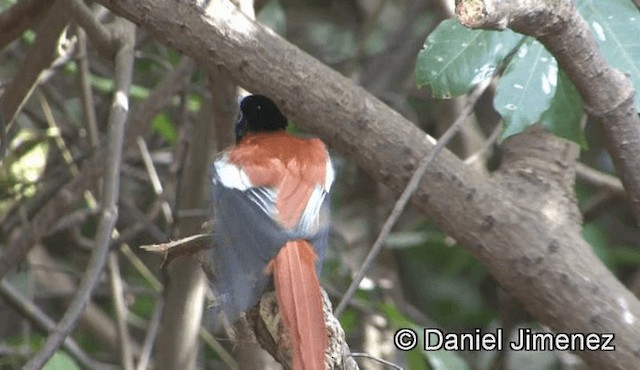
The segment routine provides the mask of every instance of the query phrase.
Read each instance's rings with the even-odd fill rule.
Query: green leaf
[[[591,246],[594,252],[599,258],[602,262],[610,268],[612,267],[612,259],[610,253],[609,242],[607,238],[606,234],[603,229],[592,223],[584,224],[582,232],[584,238]]]
[[[558,83],[555,94],[550,106],[542,115],[540,119],[541,126],[545,127],[558,136],[578,143],[584,149],[588,148],[581,124],[583,113],[583,102],[574,85],[569,79],[564,71],[560,70],[558,77]]]
[[[493,76],[497,68],[504,58],[509,55],[512,51],[524,37],[509,30],[503,31],[473,30],[460,25],[457,21],[451,19],[441,22],[437,27],[427,38],[417,58],[415,76],[418,88],[429,84],[435,97],[444,98],[466,94],[477,84]]]
[[[582,0],[577,2],[577,8],[588,24],[606,59],[612,66],[625,73],[629,74],[636,91],[635,97],[636,109],[640,111],[640,72],[640,16],[640,12],[630,0],[610,0],[606,1],[596,0]]]
[[[152,129],[159,134],[166,140],[171,144],[175,143],[177,136],[177,132],[175,127],[173,123],[169,117],[164,113],[160,113],[153,119],[152,124]]]
[[[43,368],[43,370],[80,370],[80,368],[77,364],[72,358],[62,351],[58,351],[50,358]]]
[[[552,99],[555,95],[558,81],[558,68],[556,60],[551,55],[541,44],[533,39],[529,39],[520,48],[508,65],[498,85],[494,102],[494,107],[502,116],[504,120],[504,129],[502,139],[521,132],[530,125],[539,121],[543,113],[548,110]]]

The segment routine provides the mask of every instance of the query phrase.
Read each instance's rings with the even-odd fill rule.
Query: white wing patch
[[[298,228],[301,232],[308,233],[312,233],[316,232],[319,226],[320,211],[325,198],[328,192],[320,186],[316,186],[313,190],[298,224]]]
[[[228,162],[228,157],[225,153],[220,159],[216,160],[214,164],[216,176],[214,177],[213,181],[219,181],[224,186],[228,188],[232,188],[244,191],[252,187],[251,181],[246,174],[240,167]]]
[[[252,201],[264,212],[270,216],[275,220],[278,212],[276,206],[276,201],[277,193],[275,189],[268,187],[255,187],[257,188],[252,188],[247,191],[247,194]]]
[[[332,165],[330,157],[327,155],[326,167],[325,178],[325,192],[329,192],[335,178],[335,172]]]
[[[254,203],[265,213],[275,219],[278,212],[276,206],[276,201],[277,193],[276,189],[268,187],[254,187],[244,170],[228,161],[228,156],[226,154],[214,162],[215,172],[214,182],[218,182],[223,186],[227,188],[231,188],[246,192],[249,199]]]

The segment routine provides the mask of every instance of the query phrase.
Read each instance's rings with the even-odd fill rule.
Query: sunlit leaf
[[[47,139],[31,131],[25,129],[18,132],[11,145],[17,157],[8,159],[11,176],[16,180],[16,191],[28,196],[32,195],[36,190],[35,184],[44,170],[46,163],[46,159],[49,147],[49,144]]]
[[[528,39],[526,43],[522,45],[507,67],[499,83],[494,101],[495,108],[502,116],[504,120],[503,139],[522,131],[531,124],[538,122],[543,113],[549,108],[551,101],[555,95],[558,81],[558,68],[556,60],[551,55],[541,44],[533,39]]]
[[[58,351],[50,358],[43,368],[43,370],[80,370],[80,368],[76,362],[69,356],[64,352]]]
[[[441,22],[437,27],[427,38],[424,45],[417,57],[415,77],[418,86],[430,85],[434,96],[441,98],[447,98],[468,93],[475,85],[493,76],[497,68],[502,61],[524,37],[509,30],[502,31],[472,30],[461,25],[456,21],[451,19]]]

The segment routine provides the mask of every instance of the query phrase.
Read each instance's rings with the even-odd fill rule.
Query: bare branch
[[[108,159],[103,184],[103,193],[101,203],[101,218],[99,223],[95,241],[95,248],[91,255],[85,275],[74,299],[63,317],[47,340],[39,353],[25,365],[25,369],[34,370],[42,368],[75,326],[89,301],[92,293],[98,282],[106,261],[112,235],[117,217],[117,209],[116,205],[119,191],[119,179],[120,163],[124,138],[124,126],[128,113],[128,93],[131,85],[134,57],[133,53],[135,26],[127,21],[121,20],[121,26],[119,38],[120,46],[115,58],[115,81],[116,91],[109,118],[109,138]]]
[[[86,34],[84,30],[78,27],[76,32],[78,40],[77,59],[78,57],[78,77],[81,93],[81,98],[83,117],[83,121],[87,128],[91,145],[94,148],[98,146],[98,127],[95,109],[95,102],[90,82],[89,60],[87,54],[87,49]]]
[[[177,94],[185,90],[188,84],[192,74],[195,69],[195,63],[189,58],[185,57],[180,62],[151,92],[145,101],[138,105],[131,118],[126,134],[125,149],[133,146],[138,138],[149,128],[153,118],[164,108],[171,103],[171,99]]]
[[[612,193],[616,195],[624,195],[624,189],[620,180],[616,177],[597,170],[580,163],[579,162],[576,169],[578,178],[579,179],[593,186],[609,190]]]
[[[105,160],[108,157],[103,147],[98,147],[82,167],[80,174],[72,179],[67,176],[61,176],[44,192],[35,197],[33,203],[22,205],[14,212],[9,212],[6,218],[2,220],[1,227],[2,232],[10,236],[8,247],[0,257],[0,278],[24,259],[31,247],[43,237],[49,234],[52,227],[58,223],[60,216],[70,210],[82,197],[86,188],[95,181],[98,176],[102,174]],[[194,63],[185,57],[174,70],[154,89],[146,100],[138,105],[130,120],[127,130],[125,148],[133,145],[137,137],[147,130],[154,116],[169,103],[171,98],[180,91],[184,90],[194,67]],[[25,215],[30,222],[19,228],[21,220],[17,215]]]
[[[163,300],[161,296],[156,299],[156,303],[153,312],[149,321],[149,325],[147,329],[145,338],[144,342],[138,363],[135,370],[145,370],[149,368],[149,362],[151,355],[153,347],[158,331],[160,320],[162,316],[163,306]]]
[[[0,292],[7,302],[13,306],[18,311],[35,324],[39,331],[46,333],[50,331],[55,327],[55,323],[47,314],[43,312],[31,301],[25,297],[5,280],[0,281]],[[100,364],[88,356],[78,345],[73,338],[65,338],[63,345],[76,360],[86,368],[95,369],[103,369],[106,365]]]
[[[109,274],[113,304],[115,310],[120,348],[119,347],[121,365],[124,370],[134,370],[133,359],[131,348],[132,348],[130,338],[128,327],[128,311],[124,302],[124,290],[120,270],[117,251],[114,250],[109,253]]]
[[[99,343],[107,347],[110,351],[117,352],[119,344],[117,336],[116,325],[109,315],[102,310],[96,303],[90,302],[82,316],[80,326],[90,334],[95,343]],[[37,284],[45,291],[60,291],[66,289],[72,292],[77,291],[77,285],[76,280],[65,274],[62,274],[57,271],[45,269],[32,269],[32,272],[36,279]],[[39,244],[30,252],[28,259],[30,266],[60,266],[52,256],[48,254],[45,248]],[[140,345],[136,342],[131,343],[132,351],[136,354],[140,353]]]

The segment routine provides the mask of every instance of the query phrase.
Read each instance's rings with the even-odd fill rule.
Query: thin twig
[[[129,332],[127,324],[128,320],[128,311],[124,302],[124,292],[118,259],[117,251],[114,250],[109,253],[109,266],[112,297],[115,310],[120,349],[120,357],[122,368],[126,370],[134,370],[133,358],[131,348]]]
[[[95,109],[95,102],[90,80],[90,72],[89,59],[87,55],[87,40],[86,33],[83,28],[78,27],[76,33],[78,40],[78,45],[76,54],[78,61],[78,81],[80,86],[81,94],[82,111],[85,125],[86,125],[91,147],[94,148],[98,146],[98,127]]]
[[[498,137],[502,131],[502,124],[500,121],[494,128],[490,135],[484,142],[481,148],[480,148],[474,153],[468,157],[464,161],[465,165],[469,165],[480,159],[489,149],[497,141]]]
[[[150,154],[145,142],[141,137],[137,137],[137,141],[144,164],[152,184],[155,193],[160,197],[163,193],[163,188],[157,172],[154,165]],[[162,208],[165,219],[169,225],[174,222],[171,208],[169,204],[166,200],[162,200]]]
[[[360,357],[370,359],[398,370],[402,370],[404,369],[400,366],[393,363],[377,357],[370,355],[366,353],[353,353],[352,351],[351,356],[354,357]]]
[[[70,171],[73,176],[77,176],[79,173],[79,169],[77,165],[74,161],[71,152],[61,136],[61,130],[55,119],[52,109],[43,93],[37,90],[36,94],[45,118],[51,130],[56,133],[52,136],[55,143],[61,153],[65,163],[67,164]]]
[[[101,217],[98,227],[95,240],[95,248],[91,255],[87,269],[77,293],[65,314],[45,343],[40,352],[24,366],[26,370],[41,369],[76,325],[81,315],[91,298],[91,294],[98,282],[106,261],[112,235],[117,217],[117,202],[119,191],[119,179],[125,123],[128,115],[128,93],[131,86],[133,71],[134,54],[133,54],[135,27],[132,23],[123,19],[119,19],[121,33],[119,40],[120,46],[115,58],[115,81],[116,91],[109,117],[109,137],[108,159],[103,184],[103,192],[101,206]]]
[[[135,370],[144,370],[148,368],[148,366],[152,350],[158,331],[160,320],[162,316],[163,306],[163,299],[160,294],[156,300],[156,304],[148,325],[146,332],[147,334],[144,341],[143,346],[137,366]]]
[[[52,330],[55,326],[55,322],[35,304],[30,300],[24,296],[9,283],[5,280],[0,281],[0,292],[7,302],[35,325],[41,332],[46,333]],[[84,352],[73,338],[67,337],[63,343],[64,348],[68,351],[71,356],[86,368],[91,369],[104,368],[106,365],[97,362]]]
[[[385,222],[379,235],[357,274],[334,312],[337,318],[345,308],[351,298],[355,293],[360,283],[371,266],[382,247],[391,230],[402,213],[405,207],[418,186],[428,166],[446,146],[452,138],[462,126],[468,116],[471,112],[477,101],[484,92],[491,82],[491,79],[487,79],[476,87],[469,97],[466,105],[455,121],[439,139],[430,154],[424,158],[417,168],[402,194],[395,204],[391,213]]]
[[[579,179],[587,183],[597,187],[604,188],[616,195],[624,195],[625,191],[619,178],[594,169],[582,163],[578,163],[576,167],[576,174]]]
[[[162,284],[155,276],[147,267],[144,263],[131,249],[127,244],[120,244],[120,250],[123,254],[129,261],[131,264],[138,272],[156,292],[161,292],[163,288]]]
[[[161,283],[140,259],[130,248],[128,245],[124,244],[120,246],[120,250],[129,260],[132,265],[140,274],[152,287],[155,291],[160,292],[164,289]],[[199,336],[208,347],[219,355],[223,361],[230,367],[237,370],[238,365],[229,353],[202,325],[199,331]]]

